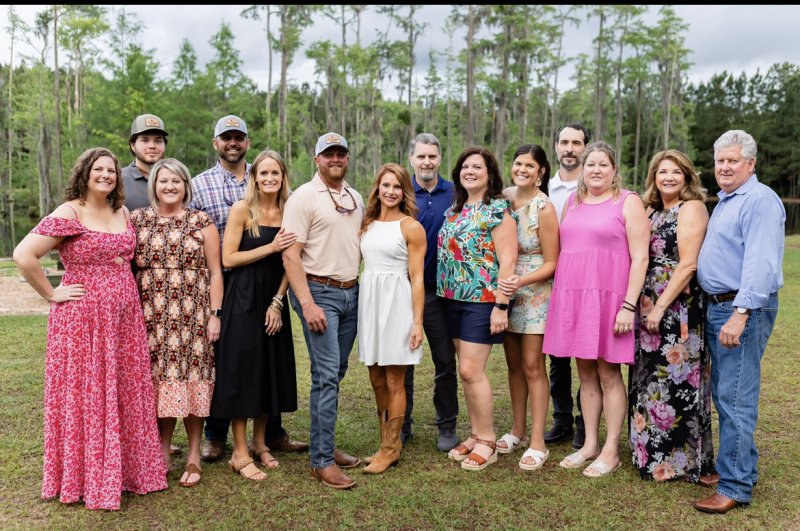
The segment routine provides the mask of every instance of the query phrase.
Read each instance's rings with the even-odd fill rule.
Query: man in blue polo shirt
[[[755,173],[757,146],[752,136],[741,130],[729,130],[714,142],[715,179],[720,187],[719,202],[712,213],[698,260],[697,279],[708,297],[705,339],[711,355],[712,395],[719,418],[719,445],[716,467],[719,478],[715,493],[692,504],[701,512],[723,514],[738,506],[750,504],[754,485],[758,480],[758,453],[754,438],[757,421],[762,359],[778,313],[778,291],[784,284],[782,269],[786,213],[781,201],[773,190],[759,181]]]
[[[410,164],[414,170],[413,182],[418,210],[418,220],[426,230],[427,246],[424,263],[425,302],[423,326],[435,367],[434,392],[433,399],[436,412],[435,422],[439,430],[437,449],[445,452],[456,446],[458,442],[455,431],[458,413],[457,374],[454,345],[448,334],[444,303],[436,294],[437,250],[437,237],[444,220],[444,213],[453,203],[454,185],[440,176],[441,153],[440,142],[433,134],[421,133],[410,142],[409,153]],[[405,420],[401,434],[403,445],[412,437],[412,425],[414,366],[408,365],[405,381],[407,401]]]

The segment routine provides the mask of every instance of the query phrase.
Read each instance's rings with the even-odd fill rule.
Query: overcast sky
[[[759,68],[764,72],[774,63],[789,62],[800,65],[800,6],[708,6],[674,5],[675,12],[690,26],[686,36],[686,46],[693,51],[689,58],[694,63],[688,81],[695,82],[708,80],[712,75],[723,71],[752,74]],[[201,67],[214,55],[208,41],[225,20],[233,29],[245,73],[263,89],[267,86],[267,55],[263,23],[244,19],[239,15],[246,5],[180,6],[126,5],[125,10],[137,14],[145,28],[139,40],[145,49],[155,49],[155,58],[161,65],[161,77],[168,77],[183,38],[187,38],[195,48]],[[418,41],[417,54],[419,81],[423,79],[428,67],[429,49],[444,51],[448,47],[447,37],[440,27],[451,11],[450,5],[425,5],[417,11],[416,20],[430,24]],[[568,56],[591,52],[591,41],[596,34],[596,23],[583,21],[579,29],[570,28],[566,34],[565,49]],[[314,82],[314,66],[301,50],[295,56],[290,71],[290,79],[292,83]],[[307,39],[340,41],[340,34],[335,24],[321,17],[318,22],[304,31]],[[385,29],[386,19],[369,8],[362,19],[361,36],[364,45],[374,40],[378,24],[381,30]],[[4,5],[0,14],[0,64],[9,63],[8,6]],[[14,11],[31,25],[36,14],[47,6],[16,6]],[[570,78],[573,69],[569,68],[559,75],[561,88],[572,85]],[[646,20],[651,24],[657,19],[658,5],[651,5]],[[277,55],[274,60],[273,84],[277,83],[279,73]],[[463,47],[463,32],[454,39],[454,48]],[[531,15],[535,16],[536,6],[531,6]],[[18,51],[31,51],[23,46]],[[398,31],[393,37],[402,37]]]

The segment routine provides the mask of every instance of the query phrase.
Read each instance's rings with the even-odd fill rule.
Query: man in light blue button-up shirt
[[[752,136],[742,130],[731,130],[723,134],[714,144],[716,180],[721,189],[718,204],[713,211],[698,261],[698,281],[709,296],[705,337],[712,360],[712,396],[719,415],[720,443],[716,465],[719,478],[716,493],[694,503],[696,510],[712,513],[724,513],[739,505],[751,503],[753,484],[758,480],[757,464],[758,454],[754,440],[758,409],[761,361],[778,312],[778,291],[784,284],[782,269],[784,242],[785,209],[775,192],[759,181],[755,173],[757,146]]]

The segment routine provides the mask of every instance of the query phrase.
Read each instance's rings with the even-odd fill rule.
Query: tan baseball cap
[[[165,129],[164,122],[158,117],[152,114],[142,114],[135,118],[131,126],[131,139],[136,135],[149,131],[156,131],[162,133],[165,137],[169,134]]]

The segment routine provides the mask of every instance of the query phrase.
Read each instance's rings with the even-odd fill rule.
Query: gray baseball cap
[[[343,148],[349,152],[348,143],[344,137],[334,132],[329,132],[319,137],[315,149],[315,156],[316,156],[330,148],[338,146]]]
[[[152,114],[142,114],[135,118],[131,126],[131,139],[136,135],[149,131],[158,131],[167,137],[168,133],[165,129],[164,122],[158,117]]]
[[[228,131],[238,131],[246,135],[249,135],[245,121],[234,115],[227,115],[217,121],[215,128],[214,137],[216,137]]]

